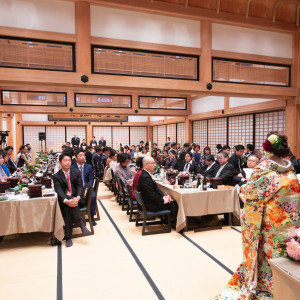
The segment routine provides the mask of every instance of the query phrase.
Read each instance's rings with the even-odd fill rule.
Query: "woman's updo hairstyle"
[[[276,131],[272,131],[268,133],[267,138],[263,145],[264,150],[277,156],[281,158],[283,157],[287,157],[290,151],[290,148],[288,143],[288,139],[286,135],[280,134]],[[277,141],[276,139],[277,136]]]

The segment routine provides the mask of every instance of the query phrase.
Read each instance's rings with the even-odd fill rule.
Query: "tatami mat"
[[[141,234],[142,227],[136,227],[134,222],[129,222],[126,214],[117,203],[113,201],[113,196],[104,185],[100,184],[98,198],[102,204],[98,203],[101,219],[94,228],[96,235],[73,239],[74,246],[66,249],[64,241],[61,246],[62,256],[62,291],[63,299],[130,299],[134,298],[149,299],[196,299],[205,300],[211,299],[221,291],[231,276],[228,270],[235,271],[242,259],[241,234],[229,227],[218,230],[199,232],[188,231],[181,235],[172,229],[172,233],[147,236]],[[57,287],[57,247],[50,247],[48,234],[29,234],[13,238],[5,238],[0,247],[0,294],[2,299],[56,299]],[[224,269],[221,264],[225,265],[228,269]],[[199,245],[204,252],[193,243]]]

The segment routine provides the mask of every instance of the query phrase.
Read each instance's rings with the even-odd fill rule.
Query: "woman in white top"
[[[150,156],[149,148],[148,147],[144,147],[143,150],[143,154],[142,155],[143,157]]]
[[[105,180],[106,181],[110,181],[112,178],[111,170],[115,173],[116,168],[117,164],[117,154],[118,156],[117,152],[113,151],[113,153],[112,151],[109,157],[113,160],[109,163],[109,168],[106,173]]]
[[[143,155],[140,151],[140,147],[138,145],[136,148],[136,152],[134,153],[134,157],[135,161],[138,157],[143,157]]]

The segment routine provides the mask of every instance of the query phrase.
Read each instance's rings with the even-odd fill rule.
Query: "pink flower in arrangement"
[[[272,147],[272,145],[268,139],[267,138],[263,144],[263,149],[268,152],[271,152],[272,150],[271,145]]]
[[[300,245],[295,239],[291,239],[291,241],[286,243],[287,247],[287,252],[290,257],[296,260],[300,260]]]
[[[28,178],[24,177],[22,180],[23,183],[29,183],[29,182]]]
[[[30,174],[30,177],[33,177],[34,175],[35,174]]]
[[[300,232],[300,228],[295,228],[291,229],[288,233],[288,235],[287,233],[289,239],[296,237],[297,237],[297,236]]]

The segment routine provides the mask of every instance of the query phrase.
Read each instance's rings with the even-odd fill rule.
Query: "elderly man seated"
[[[143,170],[140,176],[138,183],[138,189],[141,193],[143,199],[147,210],[155,212],[162,210],[170,210],[172,219],[176,221],[177,218],[178,208],[177,202],[172,199],[169,195],[164,195],[163,193],[157,186],[151,175],[155,168],[155,163],[153,157],[145,157],[143,160]],[[174,221],[172,222],[174,226]]]

